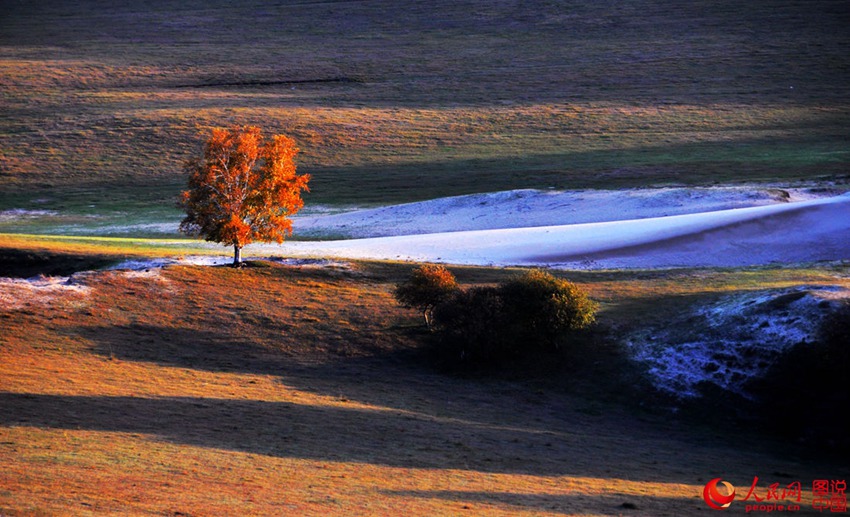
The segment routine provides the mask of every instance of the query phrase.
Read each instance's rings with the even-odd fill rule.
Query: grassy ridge
[[[675,515],[703,510],[702,486],[716,471],[742,487],[758,473],[765,482],[803,480],[803,504],[811,508],[811,479],[844,476],[844,470],[821,458],[798,459],[786,445],[736,432],[732,427],[715,432],[635,409],[640,392],[609,361],[607,345],[583,361],[586,372],[567,369],[555,378],[524,381],[448,377],[423,367],[415,352],[418,314],[401,310],[391,296],[393,284],[409,272],[409,264],[357,263],[350,269],[303,269],[270,264],[245,269],[180,267],[144,272],[104,272],[84,276],[61,292],[31,290],[19,283],[0,284],[0,318],[6,331],[0,334],[0,512],[13,514],[104,513],[277,514],[472,514],[503,515],[621,514],[626,507],[651,515]],[[683,308],[683,303],[729,291],[799,283],[834,283],[835,271],[774,269],[758,271],[589,273],[572,278],[604,303],[601,321],[620,329]],[[492,282],[510,272],[483,268],[457,268],[463,283]],[[628,411],[616,403],[624,397],[631,402]]]
[[[435,2],[399,9],[384,0],[329,3],[202,2],[198,3],[149,2],[142,11],[133,2],[42,2],[34,6],[10,6],[0,21],[0,84],[4,114],[0,126],[0,207],[31,208],[35,199],[45,208],[77,212],[88,208],[71,206],[79,192],[63,190],[81,185],[108,210],[123,206],[114,193],[137,194],[147,202],[128,206],[132,213],[152,207],[167,213],[182,181],[181,161],[197,150],[199,132],[216,125],[253,124],[294,135],[302,149],[302,170],[314,174],[312,203],[368,203],[416,200],[449,194],[523,187],[617,187],[656,184],[844,178],[850,156],[845,133],[850,120],[848,11],[841,1],[693,2],[524,2],[520,5],[476,2]]]

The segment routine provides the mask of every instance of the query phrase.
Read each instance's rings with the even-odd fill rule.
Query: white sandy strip
[[[580,224],[409,235],[339,241],[289,242],[281,246],[252,246],[252,252],[282,253],[288,256],[329,256],[342,258],[389,259],[476,265],[557,265],[575,267],[585,263],[585,267],[662,267],[704,265],[736,266],[763,263],[850,259],[850,193],[841,196],[782,204],[644,219]],[[677,248],[676,239],[699,238],[712,231],[711,240],[690,251],[685,240],[685,250]],[[764,253],[752,246],[768,246],[772,252]],[[753,255],[759,257],[755,261],[748,259]]]
[[[805,189],[784,189],[757,187],[728,187],[688,188],[672,188],[568,191],[516,190],[449,197],[370,209],[359,209],[342,213],[295,216],[295,225],[299,234],[316,236],[329,235],[350,238],[364,238],[448,232],[591,223],[679,215],[785,203],[789,201],[803,201],[827,196]]]

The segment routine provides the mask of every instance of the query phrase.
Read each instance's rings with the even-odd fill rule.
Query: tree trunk
[[[241,253],[242,247],[238,245],[234,245],[234,256],[233,267],[238,267],[241,265],[242,261]]]
[[[433,324],[433,315],[434,307],[428,306],[423,310],[423,314],[427,327],[429,331],[434,331]]]

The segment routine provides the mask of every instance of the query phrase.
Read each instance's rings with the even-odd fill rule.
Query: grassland
[[[338,2],[49,0],[0,4],[0,276],[64,275],[133,258],[208,253],[210,249],[191,242],[37,234],[178,220],[174,200],[185,181],[181,162],[198,151],[201,135],[215,125],[252,124],[294,136],[302,149],[300,171],[312,174],[309,205],[375,205],[510,188],[620,188],[677,184],[833,182],[850,187],[847,128],[850,122],[850,10],[842,0],[712,1],[437,1],[404,5],[384,0]],[[706,481],[719,475],[745,489],[759,475],[762,496],[769,483],[803,481],[803,507],[811,508],[811,479],[847,477],[845,466],[811,443],[792,444],[744,429],[724,411],[725,400],[706,401],[702,417],[672,417],[618,352],[619,336],[729,292],[807,284],[847,284],[847,267],[570,273],[603,306],[599,326],[576,361],[559,360],[506,377],[463,377],[434,370],[422,355],[417,315],[397,308],[390,291],[410,265],[356,262],[351,268],[296,268],[264,263],[245,269],[182,267],[146,271],[85,273],[40,289],[20,280],[0,282],[0,514],[267,515],[301,514],[680,515],[708,510],[699,496]],[[509,269],[456,268],[462,283],[485,284],[505,278]],[[11,209],[32,210],[33,218],[3,215]]]
[[[613,188],[667,184],[831,180],[845,183],[850,152],[845,132],[850,120],[848,10],[843,2],[774,0],[745,5],[730,1],[704,3],[648,2],[435,2],[398,9],[384,0],[327,3],[207,2],[148,2],[142,10],[134,2],[46,2],[5,5],[0,25],[0,107],[0,208],[48,209],[75,216],[119,214],[125,217],[178,217],[171,203],[183,183],[182,161],[198,150],[200,134],[213,125],[252,124],[293,135],[302,147],[301,169],[314,175],[309,203],[378,204],[522,187]]]
[[[578,362],[557,362],[531,376],[485,377],[448,375],[432,368],[418,349],[422,332],[416,312],[398,309],[391,295],[392,286],[408,272],[408,264],[356,263],[349,268],[310,269],[259,263],[248,269],[180,267],[144,272],[106,272],[86,275],[78,281],[85,289],[58,296],[4,296],[0,354],[0,512],[11,515],[128,513],[133,514],[332,514],[677,515],[701,510],[701,485],[718,474],[742,486],[755,476],[784,484],[847,474],[829,455],[738,430],[719,412],[714,425],[697,424],[651,409],[650,396],[618,356],[610,336],[682,308],[684,304],[731,291],[806,283],[835,283],[837,271],[794,269],[577,274],[572,278],[603,302],[600,335]],[[455,271],[464,283],[494,282],[511,271],[459,267]]]

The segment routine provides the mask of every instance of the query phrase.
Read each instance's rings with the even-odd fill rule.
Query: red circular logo
[[[710,508],[717,510],[723,510],[729,507],[735,496],[735,491],[734,486],[720,478],[715,478],[708,482],[704,488],[703,495],[705,501]],[[718,488],[718,484],[721,484],[725,487],[727,494],[722,494]]]

